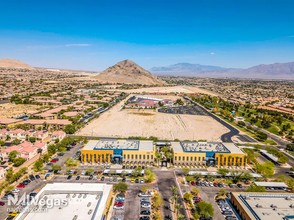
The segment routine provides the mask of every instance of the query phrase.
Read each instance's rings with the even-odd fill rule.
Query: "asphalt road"
[[[153,172],[156,174],[157,178],[158,188],[162,196],[162,198],[164,202],[164,216],[172,216],[172,212],[170,208],[171,206],[169,200],[173,195],[171,190],[170,190],[172,186],[177,186],[175,176],[173,171],[167,171],[157,170]],[[180,209],[180,213],[185,216],[186,216],[186,212],[185,211],[183,207],[182,209]],[[182,204],[182,205],[184,208],[183,200],[180,198],[179,197],[178,203]]]
[[[194,102],[193,103],[207,113],[207,115],[211,116],[214,119],[225,127],[230,130],[229,132],[222,135],[221,137],[221,141],[224,142],[233,142],[232,139],[232,137],[236,135],[240,135],[238,130],[234,127],[228,123],[224,121],[210,112],[208,110]]]

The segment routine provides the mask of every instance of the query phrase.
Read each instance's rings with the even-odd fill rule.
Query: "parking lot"
[[[205,111],[200,107],[196,105],[187,105],[189,106],[172,107],[166,108],[162,108],[158,109],[158,112],[172,114],[180,114],[197,115],[201,115],[208,116],[207,112]]]
[[[16,195],[17,194],[19,198],[24,194],[28,195],[33,192],[38,192],[46,183],[44,180],[40,179],[36,179],[32,181],[23,188],[15,188],[19,190],[19,192],[14,194]],[[12,211],[15,209],[19,208],[19,206],[8,206],[8,199],[1,198],[1,202],[2,200],[5,204],[4,206],[0,206],[0,219],[3,220],[7,218],[8,214],[8,210],[11,211]]]

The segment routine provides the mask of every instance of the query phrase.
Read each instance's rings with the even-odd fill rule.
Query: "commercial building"
[[[176,165],[196,165],[217,166],[245,166],[247,161],[246,160],[246,154],[237,146],[233,143],[209,142],[190,142],[171,142],[171,146],[174,152],[173,163]]]
[[[154,145],[152,141],[131,140],[109,139],[103,139],[101,140],[90,140],[87,144],[81,151],[81,158],[82,162],[95,163],[121,163],[142,164],[151,164],[154,162],[155,154],[155,149]]]
[[[255,193],[231,192],[231,202],[235,208],[238,212],[241,218],[245,220],[269,220],[267,219],[276,220],[286,220],[294,218],[294,193]]]
[[[246,154],[239,147],[232,143],[208,142],[164,142],[162,146],[158,142],[135,140],[102,139],[104,140],[90,140],[87,144],[81,151],[82,158],[82,162],[95,163],[103,162],[104,163],[120,163],[143,164],[151,164],[155,162],[155,152],[164,146],[172,149],[173,153],[173,163],[176,165],[191,165],[222,166],[246,166]]]
[[[58,220],[70,219],[75,220],[81,219],[86,220],[102,220],[107,218],[107,215],[111,201],[112,193],[112,185],[93,183],[48,183],[34,198],[34,200],[29,203],[16,218],[15,220],[49,220],[53,219]]]

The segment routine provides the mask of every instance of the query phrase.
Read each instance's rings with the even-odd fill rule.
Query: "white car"
[[[21,191],[18,189],[14,189],[10,192],[15,193],[17,193]]]
[[[142,203],[141,208],[149,208],[147,209],[151,208],[151,205],[149,204],[143,204]]]
[[[144,193],[140,192],[139,195],[139,197],[151,197],[151,193]]]
[[[114,206],[113,208],[117,210],[120,210],[124,209],[124,206]]]

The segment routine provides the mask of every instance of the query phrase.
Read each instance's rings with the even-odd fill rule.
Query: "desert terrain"
[[[220,136],[229,131],[227,129],[209,116],[191,115],[168,114],[157,112],[154,110],[122,109],[124,101],[122,102],[92,121],[78,132],[77,135],[107,137],[118,137],[125,138],[133,136],[149,137],[153,136],[163,140],[172,140],[176,139],[183,140],[197,140],[220,141]]]
[[[0,104],[0,118],[9,118],[14,117],[17,115],[21,115],[25,113],[30,114],[36,113],[41,107],[37,105],[30,105],[18,104],[18,105],[10,103],[6,103],[4,104]]]
[[[164,86],[160,87],[156,87],[142,88],[126,90],[121,90],[128,93],[136,93],[134,94],[143,93],[183,93],[190,94],[197,93],[201,93],[215,96],[218,94],[207,90],[196,87],[188,86]]]

